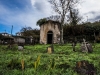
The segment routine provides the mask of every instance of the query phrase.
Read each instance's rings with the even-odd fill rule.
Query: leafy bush
[[[15,58],[11,59],[11,61],[7,64],[7,68],[12,69],[21,69],[21,64],[18,60],[18,58]]]

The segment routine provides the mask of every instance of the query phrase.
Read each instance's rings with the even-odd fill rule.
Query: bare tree
[[[69,11],[70,11],[68,18],[70,22],[70,24],[71,24],[73,29],[72,32],[73,39],[72,43],[73,51],[75,51],[76,42],[77,42],[75,35],[77,34],[75,34],[76,28],[76,24],[77,26],[79,22],[82,18],[79,14],[79,13],[78,9],[75,9],[71,7],[69,7]]]
[[[74,6],[80,1],[78,0],[50,0],[49,1],[52,5],[52,9],[53,7],[54,11],[58,13],[61,18],[60,23],[61,23],[60,28],[60,43],[63,44],[63,26],[65,22],[64,23],[67,12],[68,14],[69,8],[70,7]]]
[[[60,18],[60,16],[58,15],[53,15],[51,16],[46,18],[47,20],[51,20],[59,22]]]

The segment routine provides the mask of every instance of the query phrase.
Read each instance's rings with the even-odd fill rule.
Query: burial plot
[[[85,60],[80,61],[76,62],[76,64],[75,71],[80,75],[96,75],[96,67],[95,69],[94,64],[92,64]]]
[[[88,52],[88,50],[85,44],[83,42],[81,45],[81,51],[84,52]]]
[[[92,45],[89,43],[84,41],[86,40],[84,38],[83,41],[81,45],[81,51],[83,52],[87,52],[92,53],[93,51]]]

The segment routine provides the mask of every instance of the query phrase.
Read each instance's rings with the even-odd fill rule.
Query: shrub
[[[7,68],[12,69],[21,69],[21,64],[18,60],[18,58],[15,58],[11,59],[11,61],[7,64]]]

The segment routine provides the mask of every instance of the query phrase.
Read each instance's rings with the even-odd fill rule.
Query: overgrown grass
[[[47,47],[51,45],[39,45],[31,46],[33,45],[25,46],[25,47],[23,51],[20,51],[15,48],[12,50],[6,49],[7,47],[8,46],[0,45],[0,75],[78,75],[74,70],[74,68],[76,64],[77,61],[84,60],[88,60],[89,62],[94,64],[94,65],[97,69],[97,75],[100,75],[100,44],[96,44],[96,45],[95,49],[93,46],[93,53],[81,53],[80,50],[80,44],[77,44],[76,48],[76,52],[74,52],[73,53],[71,44],[66,44],[62,46],[55,44],[54,47],[54,53],[50,54],[47,53]],[[24,70],[22,70],[21,65],[21,60],[24,60],[24,68],[25,66]],[[35,66],[39,66],[35,68],[34,64],[38,59],[39,61],[39,64],[38,65],[36,64],[37,65]],[[38,58],[38,56],[40,56],[39,60]]]

